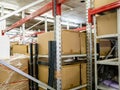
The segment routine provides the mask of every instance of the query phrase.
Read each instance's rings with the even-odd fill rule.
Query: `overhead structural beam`
[[[17,10],[6,15],[0,18],[0,21],[12,16],[13,15],[14,15],[22,11],[34,6],[42,2],[43,1],[45,0],[38,0],[36,1],[35,1],[26,6],[23,7]]]
[[[42,22],[44,21],[40,21],[38,22],[27,29],[25,30],[29,30],[36,26]]]
[[[18,21],[9,27],[4,30],[4,32],[6,32],[12,29],[20,26],[24,23],[32,19],[45,13],[51,10],[52,8],[52,2],[51,2],[47,4],[41,8],[34,12],[22,19]],[[58,2],[56,3],[60,4],[66,1],[67,0],[58,0]]]
[[[45,16],[45,32],[47,32],[48,31],[47,26],[47,16]]]

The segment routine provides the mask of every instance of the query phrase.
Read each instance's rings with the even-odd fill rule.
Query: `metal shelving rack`
[[[120,68],[120,0],[119,0],[115,2],[101,7],[99,8],[93,9],[89,8],[89,12],[88,16],[89,18],[88,23],[91,23],[92,25],[92,20],[93,18],[94,30],[94,50],[95,56],[94,54],[95,64],[95,90],[99,90],[98,89],[102,90],[106,90],[110,89],[108,90],[114,90],[109,87],[102,85],[98,85],[98,76],[97,69],[98,71],[97,66],[98,64],[105,65],[109,65],[118,66],[118,73],[119,81],[118,79],[119,83],[120,83],[120,70],[119,72]],[[117,9],[117,34],[106,35],[100,36],[96,36],[96,16],[94,15],[101,13],[105,11],[111,10],[113,9]],[[117,38],[118,44],[118,58],[109,59],[98,61],[97,58],[96,39],[111,39],[113,38]],[[120,88],[120,84],[119,85],[119,90]],[[88,24],[87,26],[89,26]]]
[[[86,0],[86,20],[87,28],[86,26],[87,36],[87,82],[88,86],[87,84],[87,90],[92,90],[92,23],[89,22],[89,10],[92,6],[91,5],[91,0]]]

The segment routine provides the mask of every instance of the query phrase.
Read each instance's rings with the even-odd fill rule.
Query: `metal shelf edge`
[[[74,54],[70,55],[62,55],[62,58],[73,57],[86,57],[86,54]],[[48,55],[39,55],[39,57],[49,58],[48,57]]]

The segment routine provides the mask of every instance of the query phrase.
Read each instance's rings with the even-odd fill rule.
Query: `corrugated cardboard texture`
[[[86,33],[80,33],[80,46],[81,54],[86,54],[86,50],[87,44],[86,46],[87,43],[87,39],[86,41],[87,37],[86,39]]]
[[[18,42],[10,42],[10,46],[17,45],[18,45]]]
[[[81,32],[80,33],[80,48],[81,52],[80,50],[81,54],[86,54],[87,52],[87,40],[86,31],[85,33]],[[94,52],[94,34],[92,34],[92,52]]]
[[[62,42],[61,40],[62,44],[62,54],[80,54],[80,42],[79,33],[77,32],[65,30],[63,30],[62,33]],[[48,54],[48,41],[50,41],[54,39],[54,32],[48,32],[46,33],[45,33],[38,35],[38,39],[39,49],[39,54]]]
[[[70,88],[75,87],[80,85],[80,64],[73,64],[75,65],[70,65],[62,66],[62,90],[68,90]],[[46,66],[40,65],[39,68],[39,79],[44,82],[47,83],[48,81],[48,67]]]
[[[13,51],[12,52],[13,54],[17,53],[22,54],[28,54],[28,46],[26,45],[19,44],[21,45],[13,45],[13,50],[12,48]]]
[[[110,40],[108,40],[104,39],[106,40],[102,39],[100,41],[100,56],[106,56],[109,52],[111,49],[111,44]]]
[[[105,5],[109,4],[113,2],[117,1],[119,0],[94,0],[94,7],[97,8],[102,6]]]
[[[0,64],[0,84],[7,84],[22,81],[20,80],[25,80],[28,78],[26,78],[12,70]],[[21,59],[17,60],[19,59],[12,61],[11,60],[10,64],[25,72],[26,73],[28,73],[28,59]]]
[[[7,85],[0,84],[0,90],[29,90],[29,84],[28,80],[23,81],[14,83],[6,84]]]
[[[98,36],[102,35],[111,34],[116,34],[117,32],[117,13],[107,13],[109,14],[98,16],[97,19],[97,34]]]
[[[86,67],[87,69],[86,63],[81,63],[81,85],[83,85],[87,83],[87,75],[86,70],[87,72]],[[81,88],[83,89],[79,89],[82,90],[88,90],[85,88]]]

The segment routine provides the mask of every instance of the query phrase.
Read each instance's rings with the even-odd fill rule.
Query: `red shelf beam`
[[[89,22],[92,22],[92,16],[96,14],[97,14],[110,10],[115,9],[120,7],[120,0],[117,1],[107,5],[105,5],[101,7],[93,9],[89,9],[89,14],[88,19],[89,17]]]
[[[74,31],[81,31],[86,30],[86,26],[83,27],[74,29]]]
[[[6,32],[12,29],[20,26],[24,23],[25,23],[30,20],[45,13],[51,10],[53,6],[52,3],[53,2],[51,2],[47,4],[41,8],[34,12],[22,19],[13,24],[9,27],[4,30],[4,32]],[[58,0],[57,4],[61,4],[65,2],[67,0]]]
[[[74,31],[84,31],[85,30],[86,32],[86,26],[82,27],[74,29]],[[92,27],[93,28],[94,28],[93,24]]]

